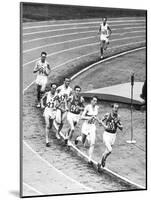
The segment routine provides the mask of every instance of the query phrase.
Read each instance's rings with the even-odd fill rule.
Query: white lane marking
[[[92,30],[94,31],[91,30],[89,31],[83,31],[71,33],[60,34],[51,36],[41,37],[37,37],[33,39],[28,40],[24,40],[23,43],[23,44],[26,43],[37,41],[41,40],[54,38],[66,36],[71,35],[81,34],[88,33],[96,33],[96,30]],[[137,27],[137,29],[143,28],[145,27]],[[117,29],[111,29],[114,30],[119,30]],[[133,28],[134,27],[130,28],[133,29]],[[130,29],[129,27],[128,29]]]
[[[75,49],[84,48],[84,47],[93,46],[97,44],[99,44],[99,42],[94,42],[96,43],[90,43],[85,45],[81,45],[74,47],[58,51],[55,52],[50,54],[47,54],[47,57],[53,56],[61,53],[71,51]],[[143,36],[135,36],[133,37],[128,37],[122,38],[111,40],[110,41],[114,42],[115,41],[124,40],[136,38],[145,37]],[[22,65],[25,66],[26,66],[38,60],[39,58],[32,60]]]
[[[79,34],[95,32],[97,31],[82,31],[80,32],[68,33],[64,34],[60,34],[46,37],[41,37],[37,38],[37,37],[33,39],[28,40],[24,40],[23,43],[23,44],[26,43],[37,41],[42,40],[54,38],[66,36]]]
[[[24,89],[23,90],[23,95],[25,91],[35,83],[35,80],[33,81]]]
[[[49,167],[55,170],[56,172],[64,177],[70,181],[89,191],[95,191],[93,189],[86,186],[70,177],[65,174],[60,170],[59,170],[51,164],[46,160],[44,159],[35,151],[34,150],[24,139],[23,141],[24,145],[34,154],[38,157],[36,158],[38,158],[43,162]]]
[[[29,27],[25,25],[35,24],[35,25],[40,23],[41,24],[47,23],[51,24],[50,23],[52,24],[57,22],[59,26],[59,23],[62,24],[62,22],[79,22],[77,21],[81,22],[82,20],[82,23],[85,19],[85,21],[89,21],[90,19],[90,22],[95,20],[96,21],[100,21],[101,23],[102,19],[103,18],[88,18],[84,19],[77,19],[61,20],[55,20],[39,21],[27,22],[23,22],[23,26],[25,27]],[[130,20],[135,19],[137,20],[138,18],[140,19],[146,19],[143,17],[137,17],[137,18],[135,17],[117,17],[119,18],[108,18],[109,21],[112,21],[114,19],[114,20],[118,20],[122,19],[120,20],[124,19],[122,20],[128,19],[132,19]]]
[[[93,21],[89,22],[85,22],[73,23],[59,24],[60,25],[56,24],[42,25],[38,26],[24,27],[23,26],[23,30],[30,29],[41,28],[50,27],[65,26],[76,25],[91,24],[98,24],[99,22],[99,24],[102,22],[98,21]],[[145,20],[120,20],[118,21],[108,21],[108,23],[113,23],[128,22],[133,22],[140,21],[138,22],[142,21],[145,22]]]
[[[25,53],[39,49],[46,47],[51,47],[52,46],[59,45],[63,44],[77,41],[90,39],[98,37],[97,36],[96,34],[95,36],[83,37],[76,39],[59,42],[49,44],[51,43],[49,43],[45,45],[40,46],[29,49],[23,51],[23,53]],[[115,35],[123,35],[131,33],[141,32],[145,32],[145,30],[141,31],[135,31],[120,33],[116,33],[112,34],[112,36]]]
[[[71,30],[86,29],[95,29],[93,28],[99,29],[99,27],[97,26],[85,26],[83,27],[82,25],[81,27],[77,27],[65,28],[58,29],[48,30],[50,29],[46,30],[38,31],[33,32],[23,33],[23,36],[33,35],[43,33],[49,33],[61,31]],[[138,28],[140,26],[135,26],[137,27],[131,27],[128,29],[132,28],[130,29],[134,28]],[[117,26],[119,25],[114,25],[111,27]],[[117,29],[113,29],[115,30],[119,29],[118,27]],[[143,29],[145,26],[142,26]],[[122,26],[121,24],[120,26]],[[123,25],[124,27],[124,24]]]
[[[81,56],[71,59],[61,64],[60,64],[57,66],[51,69],[55,69],[60,67],[71,62],[82,58],[85,57],[92,55],[99,52],[99,50],[92,52],[88,54],[85,54]],[[144,41],[138,41],[140,42],[130,43],[129,43],[122,45],[115,46],[111,48],[109,48],[107,49],[112,49],[121,47],[131,45],[146,42]],[[25,91],[35,83],[35,80],[32,82],[26,87],[25,88],[23,91],[23,95]]]
[[[80,71],[71,77],[71,80],[75,79],[77,77],[81,74],[90,69],[96,65],[97,65],[106,61],[119,57],[133,52],[146,48],[147,47],[139,47],[139,48],[131,50],[129,50],[125,52],[117,54],[113,56],[109,57],[105,59],[92,64],[92,65],[89,66]]]
[[[87,33],[96,33],[96,30],[90,31],[92,30],[88,31],[84,31],[71,33],[61,34],[50,36],[42,37],[38,37],[37,39],[37,37],[33,39],[28,40],[24,40],[23,43],[23,44],[36,41],[48,39],[60,37],[72,35],[82,34]],[[142,28],[143,27],[138,27],[138,29]],[[133,28],[134,27],[130,28],[133,29]],[[118,29],[113,29],[116,30]],[[137,32],[136,30],[135,32]]]
[[[117,178],[125,182],[135,186],[141,189],[145,189],[145,187],[133,182],[133,181],[130,180],[120,175],[105,167],[103,169],[109,173],[113,175]],[[137,48],[139,49],[132,50],[122,53],[116,55],[105,60],[99,61],[99,63],[102,63],[106,61],[114,58],[119,57],[126,54],[143,49],[141,48]],[[70,146],[81,155],[85,158],[86,158],[88,162],[89,158],[89,157],[81,151],[75,146],[70,142]],[[75,73],[75,75],[71,77],[71,81],[72,80],[78,76],[79,75],[77,72],[77,76]],[[93,163],[97,166],[97,162],[95,160],[91,159]],[[61,131],[60,134],[63,138],[64,140],[65,138],[65,137],[63,133]],[[57,130],[57,126],[54,120],[53,126],[54,125]]]
[[[44,194],[36,189],[32,186],[24,182],[23,181],[23,185],[27,187],[29,189],[33,191],[39,195],[44,195]]]

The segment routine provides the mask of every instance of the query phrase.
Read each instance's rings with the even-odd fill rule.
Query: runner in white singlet
[[[98,117],[97,119],[98,111],[99,107],[95,104],[97,104],[97,97],[93,96],[91,100],[91,104],[87,105],[84,110],[82,114],[81,119],[85,121],[84,122],[81,129],[82,135],[77,137],[75,141],[76,146],[79,140],[80,141],[84,144],[87,138],[89,138],[89,143],[90,145],[88,153],[89,157],[89,163],[93,163],[92,162],[91,160],[94,148],[96,135],[96,124],[95,126],[96,121],[99,121]]]
[[[37,107],[40,107],[41,106],[40,103],[41,98],[43,94],[44,94],[48,79],[48,76],[50,72],[50,66],[48,62],[46,60],[47,53],[46,52],[42,52],[41,55],[41,59],[37,61],[33,71],[33,73],[38,73],[36,80],[37,88],[37,100],[38,102]]]
[[[41,102],[41,107],[44,108],[45,108],[44,111],[43,115],[45,119],[45,125],[46,141],[46,146],[48,147],[50,146],[49,139],[49,129],[51,129],[53,124],[53,122],[56,116],[56,100],[57,96],[56,91],[57,85],[54,83],[52,83],[51,86],[50,91],[45,93],[46,94],[42,97]],[[44,104],[44,99],[46,99],[45,103],[45,107]]]
[[[57,130],[56,136],[59,140],[60,138],[60,134],[59,134],[63,126],[65,118],[67,114],[68,108],[68,103],[70,100],[70,99],[72,92],[72,88],[69,87],[70,81],[70,79],[69,78],[65,78],[64,83],[64,84],[58,87],[56,91],[58,94],[57,104],[56,117],[55,122],[58,127],[58,132]]]
[[[103,59],[103,55],[105,49],[106,50],[109,43],[109,38],[112,32],[107,22],[107,18],[103,18],[103,21],[100,25],[99,31],[100,41],[100,53],[101,59]]]

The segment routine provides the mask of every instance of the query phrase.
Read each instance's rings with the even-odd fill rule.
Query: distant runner
[[[48,79],[48,76],[50,72],[50,66],[48,62],[46,60],[47,53],[46,52],[42,52],[41,54],[41,58],[40,60],[36,62],[36,65],[33,71],[33,73],[37,73],[38,71],[37,80],[36,78],[37,90],[37,102],[38,100],[37,106],[38,108],[41,107],[40,102],[42,95],[44,94]]]
[[[56,91],[58,93],[58,97],[56,106],[57,110],[56,113],[56,117],[55,122],[58,127],[58,130],[56,134],[57,139],[60,139],[60,132],[63,126],[65,118],[66,118],[67,112],[69,110],[68,107],[68,103],[72,94],[72,89],[70,86],[69,88],[70,80],[69,78],[65,78],[64,80],[64,84],[58,87]]]
[[[86,106],[82,114],[81,119],[84,120],[84,124],[83,122],[81,133],[82,131],[82,135],[77,137],[75,141],[76,146],[80,140],[83,144],[84,144],[87,138],[88,139],[89,137],[89,141],[90,145],[88,153],[89,157],[88,163],[91,164],[92,164],[92,162],[91,160],[94,148],[96,135],[96,126],[95,124],[97,120],[98,122],[97,114],[98,116],[98,110],[99,108],[97,104],[97,97],[95,96],[93,96],[91,100],[91,103]]]
[[[100,38],[100,58],[103,59],[104,50],[106,50],[109,43],[109,39],[112,32],[108,24],[107,23],[107,19],[105,16],[102,20],[104,21],[100,24],[99,33],[98,31]]]
[[[123,127],[121,123],[120,117],[118,113],[119,106],[116,103],[112,105],[112,109],[111,113],[107,113],[102,119],[100,122],[100,124],[102,124],[105,130],[103,134],[103,141],[106,147],[104,152],[102,156],[101,163],[98,163],[98,172],[103,166],[104,168],[105,164],[107,157],[111,154],[112,150],[112,146],[114,145],[116,137],[116,132],[118,127],[121,130],[123,130]]]
[[[45,108],[43,115],[45,119],[45,127],[46,143],[46,147],[49,147],[50,146],[49,139],[49,129],[51,129],[53,124],[53,122],[56,116],[56,96],[57,98],[56,94],[56,90],[57,86],[55,83],[52,83],[51,86],[50,91],[45,93],[46,94],[42,97],[41,102],[41,107],[44,108]],[[46,97],[46,104],[44,107],[44,100]]]
[[[74,94],[72,95],[68,105],[70,106],[68,106],[69,108],[69,112],[67,114],[67,121],[69,122],[70,128],[68,131],[68,133],[66,137],[65,143],[68,144],[68,140],[71,140],[74,132],[75,127],[79,121],[80,117],[80,112],[84,110],[84,104],[83,106],[84,100],[84,99],[81,95],[80,97],[81,87],[77,85],[74,88]]]

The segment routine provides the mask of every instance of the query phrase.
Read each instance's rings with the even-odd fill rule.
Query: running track
[[[47,59],[51,66],[53,70],[57,70],[58,74],[67,65],[71,65],[77,62],[87,60],[91,56],[99,57],[99,43],[97,33],[99,27],[100,19],[87,19],[85,20],[74,20],[51,22],[37,22],[27,23],[23,24],[22,31],[22,35],[23,42],[22,46],[23,58],[22,68],[23,76],[23,90],[24,94],[30,87],[34,82],[35,77],[32,72],[36,60],[39,59],[40,53],[42,51],[47,51],[48,55]],[[118,18],[114,19],[110,19],[109,24],[112,30],[112,37],[110,41],[110,48],[116,50],[120,47],[129,46],[129,49],[145,44],[146,38],[145,39],[146,23],[145,18]],[[34,189],[25,183],[24,185],[29,189],[38,193],[36,189]]]

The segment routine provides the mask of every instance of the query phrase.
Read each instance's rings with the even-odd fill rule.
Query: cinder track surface
[[[39,57],[41,51],[47,51],[48,55],[48,61],[52,68],[52,72],[50,76],[50,81],[56,81],[61,82],[63,77],[67,75],[72,75],[89,64],[98,60],[99,52],[99,45],[97,33],[99,26],[99,19],[76,20],[53,23],[53,22],[32,23],[23,25],[22,29],[23,37],[23,67],[22,71],[23,79],[23,90],[24,94],[23,101],[23,138],[27,145],[23,144],[23,180],[25,183],[23,189],[23,195],[27,196],[39,194],[45,195],[46,194],[71,193],[77,192],[104,191],[111,191],[133,189],[135,188],[122,184],[105,174],[101,176],[92,169],[88,167],[86,163],[75,155],[73,152],[66,152],[64,147],[52,136],[52,144],[50,148],[46,149],[44,141],[44,124],[41,111],[37,110],[35,107],[35,98],[36,92],[33,83],[35,77],[32,72],[35,62]],[[125,50],[131,49],[145,45],[146,38],[145,37],[145,18],[120,18],[116,19],[110,19],[109,23],[113,31],[113,33],[109,47],[106,56],[110,56]],[[49,163],[52,165],[57,169],[56,176],[57,180],[51,179],[53,171],[52,167],[47,164]],[[60,175],[60,172],[71,178],[71,181],[66,177],[63,178],[65,184],[62,184],[62,179]],[[57,189],[59,185],[63,185],[63,190]],[[56,188],[49,187],[51,184],[55,184]],[[37,152],[41,157],[37,157]],[[48,163],[44,162],[43,159],[47,161]]]

